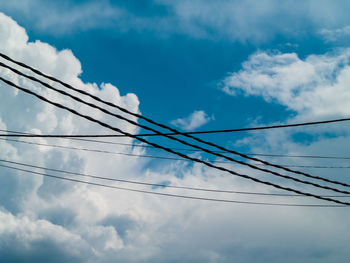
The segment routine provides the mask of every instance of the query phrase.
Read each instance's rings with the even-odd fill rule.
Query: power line
[[[23,143],[27,144],[34,145],[57,148],[74,150],[92,152],[120,155],[126,156],[137,157],[152,158],[156,159],[173,160],[188,161],[188,160],[181,158],[170,157],[162,156],[144,155],[138,154],[134,154],[122,152],[115,152],[103,150],[93,149],[84,148],[78,147],[66,146],[50,144],[40,143],[31,142],[19,140],[7,139],[0,138],[0,140],[7,141]]]
[[[126,183],[142,185],[157,187],[168,188],[182,189],[189,190],[209,192],[222,193],[236,194],[253,195],[267,196],[290,197],[306,197],[303,195],[287,194],[273,193],[269,193],[245,191],[223,190],[203,188],[196,187],[178,186],[166,184],[162,184],[150,183],[141,181],[137,181],[104,177],[93,175],[82,173],[73,172],[60,169],[57,169],[28,164],[20,162],[11,161],[0,159],[0,162],[3,162],[33,168],[37,168],[39,169],[62,173],[87,177],[97,179]],[[329,197],[348,198],[350,197],[349,195],[322,195],[325,197]]]
[[[141,154],[135,154],[123,152],[114,152],[105,150],[93,149],[86,148],[80,147],[66,146],[51,144],[32,142],[27,141],[10,139],[6,139],[0,138],[0,140],[27,144],[48,147],[66,149],[72,150],[92,152],[108,154],[120,155],[132,157],[137,157],[155,159],[171,160],[178,161],[184,161],[188,162],[189,160],[182,158],[171,157],[151,155]],[[311,168],[326,169],[350,169],[350,166],[331,166],[309,165],[297,165],[279,164],[285,167]],[[214,160],[209,160],[210,162],[215,163],[232,163],[227,161]],[[254,164],[257,165],[265,165],[263,164]],[[170,148],[173,149],[175,148]]]
[[[171,135],[169,136],[177,135],[181,135],[186,136],[184,135],[204,134],[227,133],[231,132],[250,131],[264,130],[271,129],[283,128],[294,127],[307,126],[311,125],[326,124],[332,123],[349,121],[350,118],[344,118],[342,119],[337,119],[321,121],[313,122],[309,122],[290,124],[279,125],[275,125],[256,127],[243,128],[231,129],[209,130],[201,131],[177,132],[165,133],[141,133],[137,135],[140,136],[146,137],[155,136],[160,136]],[[65,137],[77,137],[82,138],[87,137],[91,138],[92,137],[99,137],[103,138],[108,137],[127,137],[124,135],[102,134],[100,135],[68,135]],[[66,135],[56,135],[58,136],[52,135],[56,137],[62,137]]]
[[[58,103],[52,101],[28,89],[19,86],[15,84],[10,81],[0,77],[0,80],[9,85],[26,93],[36,97],[39,99],[57,107],[63,109],[72,113],[73,114],[81,117],[98,124],[103,127],[110,129],[119,133],[127,135],[131,138],[133,138],[145,143],[187,159],[200,163],[212,168],[222,171],[244,178],[251,180],[255,182],[264,184],[269,185],[276,188],[312,197],[323,200],[345,205],[350,205],[350,203],[334,199],[323,197],[315,194],[304,192],[288,187],[281,186],[270,182],[259,179],[243,174],[238,173],[234,171],[223,167],[217,166],[197,158],[191,157],[178,152],[172,150],[163,146],[148,141],[144,139],[124,131],[105,123],[86,115],[80,113],[70,108]],[[308,183],[321,188],[335,191],[341,193],[348,194],[348,192],[337,189],[332,188],[315,184],[308,182]],[[287,176],[281,175],[282,178]],[[302,180],[296,179],[302,182]]]
[[[105,109],[91,103],[87,102],[80,98],[66,92],[58,89],[32,76],[27,75],[1,62],[0,61],[0,66],[4,67],[19,75],[39,83],[44,86],[59,93],[98,110],[104,113],[125,121],[136,126],[149,130],[158,134],[162,134],[158,131],[154,129],[136,122],[118,114],[113,113]],[[338,192],[338,189],[299,179],[291,176],[283,175],[277,172],[273,171],[234,159],[225,155],[220,154],[193,144],[187,142],[180,139],[163,134],[167,138],[195,148],[200,149],[205,152],[249,167],[258,170],[301,183],[306,184],[313,185],[313,186]],[[325,178],[318,176],[314,176],[304,172],[293,170],[289,168],[267,162],[263,160],[245,155],[236,151],[230,150],[210,142],[205,141],[191,135],[184,135],[197,141],[217,148],[221,150],[229,151],[229,152],[254,161],[260,162],[267,165],[310,178],[319,180],[347,187],[350,187],[350,185],[345,183]],[[139,114],[130,112],[126,109],[114,104],[106,102],[99,98],[84,91],[75,88],[66,84],[71,89],[75,91],[107,104],[119,109],[124,112],[143,119],[151,123],[170,130],[177,132],[175,129],[158,123]],[[170,148],[162,148],[167,151],[174,153]],[[141,137],[135,136],[139,141]],[[121,133],[119,128],[119,133]]]
[[[229,190],[221,190],[195,187],[177,186],[165,184],[160,184],[150,183],[139,181],[128,180],[97,176],[93,175],[62,170],[63,169],[56,169],[34,165],[0,159],[0,162],[3,162],[32,168],[36,168],[55,172],[66,173],[66,174],[82,176],[97,179],[126,183],[142,185],[157,187],[168,188],[184,189],[188,190],[201,191],[210,192],[223,193],[244,194],[251,195],[274,196],[285,196],[306,197],[302,195],[284,194],[275,194],[256,192],[235,191]],[[329,197],[350,197],[350,196],[326,196]]]
[[[69,146],[65,146],[49,144],[30,142],[26,141],[18,140],[7,139],[8,142],[9,141],[22,143],[41,146],[58,148],[76,150],[91,152],[92,152],[121,155],[125,156],[136,157],[148,158],[155,159],[174,160],[179,161],[189,161],[189,160],[182,158],[167,157],[150,155],[134,154],[130,153],[118,152],[114,152],[103,150],[92,149],[73,147]],[[209,161],[212,163],[229,163],[229,162],[214,160]],[[342,191],[342,193],[350,194],[350,192],[346,191]],[[6,140],[6,139],[4,139],[0,138],[0,140]],[[322,179],[328,180],[330,180],[326,178]],[[338,192],[337,188],[335,191]],[[300,167],[304,167],[306,166],[302,166]],[[330,189],[333,190],[333,188]]]
[[[296,158],[304,158],[321,159],[332,159],[349,160],[350,158],[350,157],[335,156],[331,156],[313,155],[292,155],[274,154],[270,154],[252,153],[247,153],[247,155],[265,156],[268,157],[279,157]],[[282,166],[286,167],[285,165]]]
[[[9,132],[15,134],[0,134],[0,137],[14,137],[37,138],[54,138],[74,140],[89,142],[99,143],[103,144],[120,145],[135,147],[146,148],[156,148],[150,145],[142,145],[138,144],[126,143],[107,141],[96,140],[82,139],[76,138],[75,136],[83,137],[82,138],[86,137],[97,136],[114,136],[112,135],[47,135],[27,133],[15,131],[0,129],[1,132]],[[346,160],[350,160],[350,157],[344,156],[335,156],[313,155],[301,155],[279,154],[275,154],[253,153],[244,153],[245,155],[254,156],[278,157],[293,158],[300,158],[323,159],[331,159]],[[195,152],[203,152],[202,150],[186,148],[180,148],[167,146],[174,150],[188,151]],[[280,164],[281,166],[288,167],[300,167],[298,166],[290,165]],[[225,151],[212,151],[218,153],[225,153]],[[308,166],[299,166],[302,167],[310,167]]]
[[[163,196],[181,198],[197,200],[218,202],[229,203],[245,204],[254,205],[277,206],[298,207],[349,207],[346,205],[329,205],[307,204],[298,204],[276,203],[259,202],[241,201],[224,199],[220,199],[201,197],[173,194],[157,192],[144,190],[122,187],[117,186],[91,182],[70,178],[53,175],[46,173],[42,173],[28,170],[11,166],[5,165],[0,164],[0,167],[2,167],[14,170],[40,175],[47,177],[78,183],[102,187],[133,192]]]
[[[180,139],[163,134],[156,130],[126,118],[120,115],[111,112],[105,109],[81,99],[64,91],[57,89],[46,83],[32,76],[27,75],[5,64],[0,62],[0,65],[10,70],[19,75],[39,83],[48,88],[71,98],[77,101],[99,110],[102,112],[128,122],[139,127],[149,130],[186,145],[203,150],[203,151],[229,160],[249,167],[255,169],[272,174],[276,176],[280,176],[298,182],[312,185],[320,188],[320,185],[298,179],[290,176],[282,175],[276,172],[249,164],[218,153],[213,152],[200,146],[191,144]],[[210,142],[208,142],[193,136],[184,134],[184,136],[191,138],[197,141],[240,156],[252,160],[260,162],[266,165],[268,165],[307,177],[348,187],[350,187],[350,185],[340,182],[323,178],[324,177],[314,176],[304,172],[297,171],[278,165],[269,163],[269,162],[240,153],[236,151],[230,150]],[[70,85],[51,77],[55,81],[60,83],[66,87],[79,93],[90,97],[100,102],[118,109],[124,112],[147,121],[151,123],[174,132],[179,132],[172,128],[154,121],[139,114],[131,112],[128,110],[112,103],[107,102],[89,93],[71,86]],[[50,77],[22,63],[23,65],[36,73],[48,78]],[[13,62],[18,64],[19,62]]]
[[[160,184],[129,180],[98,176],[82,173],[73,172],[60,169],[57,169],[39,166],[20,162],[11,161],[0,159],[0,162],[3,162],[33,168],[37,168],[39,169],[62,173],[87,177],[91,178],[104,180],[118,182],[134,184],[150,186],[155,187],[170,188],[190,190],[197,191],[211,192],[220,193],[238,194],[251,195],[270,196],[289,197],[306,197],[303,195],[287,194],[271,193],[253,192],[243,191],[223,190],[203,188],[196,187],[178,186],[166,184]],[[349,195],[322,195],[325,197],[343,197],[347,198],[350,197]]]
[[[64,139],[81,141],[88,142],[100,143],[102,144],[121,145],[134,147],[147,148],[156,148],[156,147],[149,145],[142,145],[129,143],[125,143],[108,141],[95,140],[85,139],[79,139],[82,138],[88,138],[96,136],[100,136],[104,137],[106,136],[110,137],[114,137],[114,135],[49,135],[35,134],[16,131],[0,129],[0,132],[6,132],[6,134],[0,134],[0,137],[11,137],[38,138],[53,138]],[[186,148],[182,148],[172,147],[168,147],[174,150],[188,151],[195,152],[203,152],[202,150]],[[222,151],[216,151],[214,152],[221,153],[225,153]],[[138,136],[140,135],[136,134],[134,134]]]
[[[198,134],[221,133],[247,131],[262,130],[269,129],[284,128],[305,126],[325,124],[341,122],[350,121],[350,118],[340,118],[338,119],[325,120],[321,121],[305,122],[291,124],[271,125],[264,126],[258,127],[238,128],[234,129],[226,129],[214,130],[200,131],[180,132],[175,130],[171,133],[157,134],[140,134],[137,136],[153,136],[176,135],[185,135]],[[133,113],[122,107],[106,101],[83,90],[78,89],[52,76],[50,76],[28,65],[21,62],[17,61],[2,53],[0,53],[0,57],[29,70],[41,76],[51,80],[60,84],[70,89],[90,97],[98,101],[120,110],[124,112],[135,116],[143,119],[151,123],[164,128],[169,129],[173,128],[155,122],[137,113]],[[8,66],[2,63],[0,63],[4,66]]]

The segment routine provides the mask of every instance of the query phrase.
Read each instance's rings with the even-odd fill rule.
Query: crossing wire
[[[307,122],[298,123],[290,124],[272,125],[257,127],[240,128],[232,129],[211,130],[203,131],[180,132],[173,129],[173,133],[155,134],[140,134],[137,136],[152,136],[175,135],[182,135],[201,134],[220,133],[224,133],[246,131],[250,131],[270,129],[285,128],[305,126],[326,124],[333,123],[350,121],[350,118],[338,118],[340,119],[335,119],[319,121]],[[102,100],[102,99],[87,92],[76,88],[52,76],[46,74],[22,62],[17,61],[6,55],[0,52],[0,57],[1,57],[7,60],[24,68],[28,69],[37,74],[60,84],[68,88],[85,95],[90,97],[98,101],[108,105],[112,107],[121,107],[117,109],[124,111],[124,112],[138,117],[158,126],[162,127],[166,129],[171,129],[173,128],[155,122],[139,114],[130,112],[126,109],[112,103]],[[111,135],[112,137],[117,136],[115,135]]]
[[[119,133],[124,134],[131,138],[137,139],[139,141],[156,147],[164,150],[168,152],[190,160],[196,162],[201,163],[209,167],[219,170],[244,178],[251,180],[255,182],[264,184],[269,185],[276,188],[312,197],[319,199],[336,203],[344,205],[350,205],[350,203],[342,201],[335,199],[323,197],[319,195],[301,191],[288,187],[280,186],[280,185],[259,179],[243,174],[238,173],[232,170],[219,166],[214,165],[210,163],[175,151],[169,148],[150,142],[145,139],[129,133],[105,123],[86,115],[80,113],[75,110],[61,104],[52,101],[28,89],[19,86],[15,84],[10,81],[0,77],[0,80],[8,85],[13,87],[26,93],[36,97],[41,100],[54,106],[65,110],[73,114],[81,117],[98,124],[103,127],[107,128]],[[308,183],[324,189],[332,190],[340,193],[349,194],[349,192],[340,190],[316,184]],[[287,178],[284,174],[279,176]],[[302,180],[299,181],[303,182]]]
[[[27,75],[1,62],[0,61],[0,66],[6,68],[19,75],[39,83],[44,86],[59,93],[98,110],[104,113],[125,121],[136,126],[152,131],[156,133],[161,134],[160,132],[154,129],[136,122],[118,114],[113,113],[105,109],[91,103],[87,102],[80,98],[66,92],[58,89],[32,76]],[[172,136],[164,135],[167,138],[177,141],[181,143],[201,150],[207,153],[215,155],[226,159],[249,167],[258,170],[301,183],[307,184],[322,188],[339,192],[337,189],[330,187],[321,185],[307,181],[296,178],[291,176],[283,175],[277,172],[273,171],[240,161],[219,153],[211,152],[213,151],[201,147],[197,145],[192,144]],[[266,161],[245,155],[241,153],[231,150],[225,148],[212,143],[204,141],[198,138],[191,135],[184,135],[198,141],[217,148],[228,151],[232,153],[248,159],[263,163],[263,164],[282,169],[286,171],[301,175],[306,177],[323,181],[329,183],[340,185],[346,187],[350,187],[350,185],[346,183],[341,182],[334,180],[324,178],[319,176],[315,176],[304,172],[293,170],[289,168],[274,164],[272,164]],[[97,98],[103,102],[103,100],[84,91],[71,87],[69,88],[73,90],[83,94],[87,94],[94,99]],[[175,130],[162,124],[159,124],[147,118],[141,117],[151,123],[171,130]],[[142,115],[131,112],[115,104],[110,104],[115,106],[114,107],[123,109],[123,111],[129,114],[134,115],[137,117]]]
[[[5,64],[0,62],[0,65],[18,74],[41,84],[46,87],[69,97],[99,110],[105,113],[118,118],[145,129],[155,132],[168,138],[180,142],[184,144],[224,158],[237,163],[248,166],[252,168],[276,175],[276,176],[280,176],[278,173],[236,160],[218,153],[213,152],[204,148],[197,146],[167,135],[165,135],[153,129],[143,125],[141,125],[120,115],[109,112],[109,111],[90,103],[86,102],[81,99],[63,91],[59,90],[40,80],[32,76],[27,75]],[[41,72],[23,63],[12,60],[6,55],[2,54],[4,58],[23,67],[27,68],[38,74],[61,84],[70,89],[92,98],[107,105],[111,106],[131,115],[145,120],[151,123],[174,132],[179,132],[172,128],[154,121],[139,114],[131,112],[124,108],[109,102],[107,102],[98,97],[88,93],[88,92],[78,89],[53,77],[48,76]],[[191,138],[197,141],[237,155],[252,160],[284,170],[311,178],[348,187],[350,187],[350,185],[340,182],[323,178],[324,177],[314,176],[304,172],[293,170],[289,168],[270,163],[266,161],[243,154],[236,151],[230,150],[210,142],[208,142],[193,136],[184,134],[184,136]],[[289,177],[288,179],[300,182],[300,180],[292,177]]]

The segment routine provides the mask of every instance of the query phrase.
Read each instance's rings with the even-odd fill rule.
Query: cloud
[[[44,262],[48,260],[70,262],[217,262],[296,262],[347,262],[349,255],[348,244],[350,240],[348,228],[349,214],[345,209],[282,208],[214,203],[144,195],[61,181],[32,174],[12,170],[2,167],[0,171],[1,190],[0,195],[0,258],[12,262]],[[195,164],[179,161],[159,163],[158,167],[152,167],[145,159],[139,158],[60,149],[45,149],[35,146],[0,140],[0,158],[43,166],[116,178],[152,182],[170,182],[175,185],[183,185],[232,190],[273,192],[272,189]],[[111,84],[84,83],[79,77],[83,66],[70,50],[58,50],[49,44],[38,41],[29,43],[26,31],[6,15],[0,13],[0,51],[105,99],[112,101],[135,112],[139,110],[139,98],[134,94],[120,94],[117,88]],[[102,134],[110,131],[43,103],[6,85],[0,84],[0,128],[41,133],[83,133]],[[138,133],[137,128],[67,99],[19,77],[1,68],[0,75],[61,103],[132,133]],[[146,151],[135,147],[87,143],[79,141],[43,139],[42,142],[59,144],[64,146],[83,147],[137,154],[142,154]],[[296,199],[207,193],[208,197],[265,202],[314,202],[305,198]],[[267,150],[283,140],[283,135],[263,141]],[[176,194],[205,195],[177,189],[165,189],[156,190]],[[258,176],[256,172],[234,165],[226,164],[236,171]],[[122,138],[115,142],[134,143],[132,139]],[[296,185],[285,182],[289,187]],[[124,184],[116,184],[122,186],[131,186]],[[146,187],[141,189],[152,190]]]
[[[143,3],[137,3],[133,1],[126,3],[93,0],[75,3],[70,1],[50,2],[42,0],[20,1],[15,0],[11,1],[2,1],[0,5],[1,9],[27,23],[37,30],[49,34],[63,34],[100,28],[106,28],[111,29],[113,33],[136,32],[153,32],[155,36],[167,37],[173,35],[185,35],[197,39],[210,39],[215,41],[220,40],[261,43],[273,39],[276,35],[301,36],[307,31],[317,34],[323,28],[340,28],[350,24],[350,20],[346,11],[350,7],[349,3],[329,1],[291,1],[263,0],[258,2],[251,0],[246,1],[232,0],[209,1],[203,0],[180,0],[176,1],[160,0],[147,1]]]
[[[344,27],[336,29],[323,29],[320,31],[320,35],[328,42],[335,42],[346,39],[350,36],[350,26],[344,26]]]
[[[103,251],[117,251],[123,247],[123,242],[114,227],[100,225],[93,211],[100,211],[101,221],[104,216],[110,215],[109,208],[103,203],[105,198],[83,186],[73,185],[68,183],[17,172],[2,167],[0,171],[0,179],[5,188],[1,193],[0,206],[8,212],[3,212],[0,226],[2,239],[0,246],[1,258],[5,258],[12,262],[16,260],[25,262],[26,258],[30,261],[46,261],[49,253],[62,255],[56,259],[76,262],[85,261],[92,256],[96,256]],[[103,98],[117,103],[137,113],[139,101],[134,93],[121,96],[117,88],[110,84],[97,85],[82,82],[79,77],[82,71],[80,62],[76,59],[70,50],[59,51],[47,44],[39,41],[29,43],[27,33],[15,21],[0,12],[0,50],[18,60],[27,62],[32,66]],[[2,83],[0,92],[3,99],[0,108],[0,125],[2,129],[9,129],[45,133],[105,133],[103,129],[15,90]],[[137,173],[144,161],[135,159],[126,161],[121,156],[110,158],[85,152],[57,150],[0,140],[1,158],[44,166],[48,166],[83,172],[87,171],[100,173],[100,164],[104,163],[103,171],[107,174],[118,174]],[[65,104],[82,112],[118,126],[131,133],[137,133],[137,128],[104,116],[100,113],[61,97],[11,73],[1,67],[0,75],[20,85],[34,90],[52,100]],[[65,141],[56,141],[56,144],[81,147],[83,145]],[[134,151],[127,146],[124,150],[130,153]],[[53,141],[40,139],[39,142],[48,143]],[[84,194],[85,205],[79,201]],[[98,149],[106,149],[109,147],[103,146]],[[19,248],[10,250],[10,246]],[[127,138],[124,143],[131,143]],[[90,220],[84,219],[86,214]],[[71,228],[74,224],[80,226]],[[115,170],[116,165],[121,168]],[[71,200],[75,196],[79,199]]]
[[[327,53],[308,56],[302,59],[296,53],[265,52],[261,51],[251,55],[242,65],[241,70],[229,73],[219,84],[223,91],[230,96],[239,96],[243,99],[247,96],[254,96],[263,98],[268,103],[275,103],[283,106],[293,112],[285,114],[283,118],[269,124],[293,123],[304,121],[315,121],[340,118],[347,118],[350,114],[348,103],[350,97],[349,82],[350,69],[349,65],[350,49],[337,49]],[[236,147],[249,145],[251,152],[267,152],[290,155],[348,156],[348,152],[350,135],[347,122],[343,123],[295,128],[263,131],[258,133],[252,133],[241,140],[233,143]],[[303,158],[289,158],[284,160],[280,158],[270,158],[272,162],[288,165],[331,166],[343,166],[347,163],[340,160],[322,160]],[[330,170],[337,180],[349,182],[345,169],[310,169],[306,171],[331,179]],[[259,121],[259,116],[255,116],[257,120],[251,125],[268,125]],[[304,168],[298,166],[297,171]]]
[[[53,2],[42,1],[40,0],[20,1],[16,1],[1,2],[0,7],[4,10],[18,14],[24,19],[32,23],[35,29],[45,32],[51,32],[56,35],[67,34],[76,31],[84,31],[97,28],[102,28],[111,25],[112,21],[125,15],[122,9],[111,7],[107,1],[88,1],[83,3],[77,4],[67,1],[61,1],[59,5]]]
[[[34,259],[37,262],[45,262],[50,258],[50,262],[84,262],[83,257],[93,257],[94,255],[93,251],[89,245],[77,235],[73,234],[62,227],[53,224],[45,220],[33,220],[26,216],[20,216],[16,217],[5,211],[0,211],[0,217],[1,221],[0,228],[0,233],[1,237],[0,244],[0,254],[3,261],[10,262],[33,262]],[[83,256],[82,251],[85,255]]]
[[[176,119],[176,120],[171,121],[171,124],[175,126],[179,127],[184,130],[188,131],[193,130],[202,126],[209,122],[209,121],[214,119],[213,115],[212,117],[211,117],[207,115],[204,111],[200,110],[199,111],[195,111],[188,116],[188,117]]]
[[[350,114],[349,107],[347,107],[350,96],[350,91],[348,87],[350,83],[349,75],[350,71],[349,61],[350,55],[350,49],[344,49],[321,55],[312,55],[308,56],[304,59],[300,59],[296,53],[279,53],[259,52],[254,54],[244,63],[240,71],[229,74],[221,83],[223,91],[231,95],[236,95],[240,92],[246,95],[262,96],[267,102],[274,101],[296,112],[300,115],[307,116],[314,118],[322,118],[332,116],[344,117]]]

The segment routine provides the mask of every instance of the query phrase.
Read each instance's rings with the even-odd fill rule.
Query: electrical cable
[[[125,121],[136,126],[152,131],[156,133],[161,134],[160,132],[154,129],[136,122],[118,114],[113,113],[105,109],[91,103],[87,102],[80,98],[66,92],[58,89],[32,76],[27,75],[1,62],[0,61],[0,66],[4,67],[19,75],[39,83],[44,86],[59,93],[98,110],[104,113]],[[291,180],[301,183],[313,185],[313,186],[335,191],[338,192],[335,188],[324,186],[290,176],[280,174],[280,173],[263,168],[244,162],[237,160],[222,154],[213,152],[205,148],[187,142],[177,138],[166,135],[163,136],[167,138],[181,143],[201,150],[207,153],[212,154],[243,165],[250,167],[250,168],[258,170]],[[184,135],[187,137],[192,138],[198,141],[217,148],[228,151],[232,153],[248,159],[263,163],[263,164],[267,165],[310,178],[320,180],[329,183],[340,185],[346,187],[350,187],[350,185],[345,183],[329,179],[324,178],[319,176],[314,176],[310,174],[304,172],[292,170],[292,169],[278,165],[269,163],[269,162],[245,155],[241,153],[231,150],[222,147],[212,143],[204,141],[196,137],[189,135]],[[147,118],[141,117],[151,123],[170,130],[175,130],[162,124],[159,124]],[[80,90],[73,87],[69,87],[73,90],[83,94],[89,94],[89,96],[95,99],[95,97],[102,101],[104,101],[95,96]],[[123,112],[136,116],[142,116],[131,112],[123,108],[113,104],[110,105],[114,105],[114,107],[123,109]]]
[[[277,203],[258,202],[242,201],[224,199],[220,199],[201,197],[192,196],[166,193],[142,190],[117,186],[91,182],[70,178],[53,175],[46,173],[42,173],[28,170],[11,166],[5,165],[0,164],[0,167],[6,168],[23,172],[40,175],[47,177],[64,180],[72,182],[108,188],[133,192],[163,196],[181,198],[197,200],[218,202],[243,204],[256,205],[276,206],[297,207],[342,207],[344,208],[349,206],[345,205],[329,205],[307,204],[299,204]]]
[[[134,154],[122,152],[115,152],[104,150],[92,149],[80,147],[66,146],[51,144],[32,142],[20,140],[8,139],[0,138],[0,140],[5,141],[15,142],[27,144],[40,146],[57,148],[73,150],[92,152],[120,155],[134,157],[148,158],[155,159],[173,160],[178,161],[189,161],[189,160],[182,158],[171,157],[151,155],[139,154]],[[295,165],[281,164],[282,166],[289,167],[307,168],[332,169],[350,169],[350,166],[329,166],[307,165]],[[226,164],[232,163],[227,161],[213,160],[207,160],[213,163],[228,163]],[[136,145],[130,144],[123,144],[121,145],[127,145],[134,146]],[[257,165],[265,165],[263,164],[254,164]],[[174,151],[174,148],[170,148],[173,149]]]
[[[108,141],[81,139],[74,137],[75,136],[83,137],[98,136],[114,136],[112,135],[47,135],[27,133],[16,131],[0,129],[1,132],[9,132],[15,134],[0,134],[0,137],[16,137],[39,138],[54,138],[74,140],[89,142],[99,143],[103,144],[120,145],[135,147],[146,148],[156,148],[150,145],[141,145],[137,144],[116,142]],[[299,155],[277,154],[251,153],[245,153],[243,154],[254,156],[278,157],[295,158],[301,158],[324,159],[331,159],[346,160],[350,160],[350,157],[338,156],[309,155]],[[168,147],[174,150],[188,151],[195,152],[203,152],[202,150],[185,148]],[[292,166],[283,164],[279,165],[286,167],[299,167],[297,166]],[[225,153],[225,151],[212,151],[218,153]],[[310,167],[308,166],[299,166],[302,167]]]
[[[221,190],[204,188],[192,187],[181,186],[177,186],[166,184],[160,184],[150,183],[138,181],[119,179],[107,177],[96,176],[82,173],[72,172],[60,169],[56,169],[34,165],[18,162],[11,161],[0,159],[0,162],[3,162],[33,168],[37,168],[42,170],[46,170],[55,172],[66,173],[66,174],[82,176],[96,179],[100,179],[110,181],[134,184],[150,186],[155,187],[170,188],[190,190],[198,191],[213,192],[219,193],[242,194],[252,195],[273,196],[286,196],[301,197],[305,197],[304,195],[286,194],[275,194],[256,192],[235,191],[229,190]],[[350,197],[350,196],[326,196],[329,197]]]
[[[31,142],[19,140],[7,139],[0,138],[0,140],[7,141],[23,143],[27,144],[34,145],[49,147],[65,149],[75,150],[91,152],[120,155],[127,156],[136,157],[140,157],[158,159],[170,160],[183,161],[188,161],[188,160],[181,158],[169,157],[163,156],[143,155],[139,154],[135,154],[120,152],[115,152],[103,150],[93,149],[84,148],[78,147],[66,146],[50,144],[40,143]]]
[[[19,86],[15,84],[10,81],[0,77],[0,80],[9,85],[26,93],[36,97],[39,99],[59,108],[63,109],[73,114],[81,117],[98,124],[103,127],[107,128],[119,133],[124,134],[131,138],[137,139],[137,140],[142,142],[156,147],[179,156],[196,162],[201,163],[209,167],[219,170],[244,178],[251,180],[255,182],[264,184],[269,185],[276,188],[312,197],[323,200],[345,205],[350,205],[350,203],[334,199],[328,198],[323,197],[315,194],[304,192],[288,187],[281,186],[271,182],[265,181],[243,174],[238,173],[226,168],[214,165],[210,163],[204,161],[197,158],[191,157],[181,153],[172,150],[163,146],[148,141],[143,138],[137,136],[121,130],[117,128],[86,115],[80,113],[75,110],[58,103],[52,101],[28,89]],[[336,191],[336,192],[348,194],[349,193],[341,190],[319,185],[317,184],[311,184],[324,189]],[[287,176],[281,175],[283,177]]]
[[[195,131],[185,132],[173,131],[172,133],[158,134],[140,134],[137,136],[152,136],[175,135],[181,135],[200,134],[219,133],[223,133],[245,131],[249,131],[269,129],[296,127],[313,125],[326,124],[340,122],[350,121],[350,118],[341,118],[337,119],[325,120],[322,121],[306,122],[290,124],[274,125],[265,126],[257,127],[241,128],[231,129],[211,130],[205,131]],[[129,112],[128,110],[109,102],[105,101],[98,97],[88,93],[88,92],[78,89],[52,76],[50,76],[28,65],[21,62],[15,60],[4,54],[0,52],[0,57],[29,70],[41,76],[51,80],[60,84],[68,88],[85,95],[90,97],[98,101],[108,105],[112,107],[120,107],[118,109],[123,111],[126,113],[131,114],[139,118],[141,118],[147,121],[145,117],[136,113]],[[160,126],[163,124],[158,124],[154,122],[155,125]]]
[[[155,159],[175,160],[178,161],[188,161],[187,159],[181,158],[168,157],[149,155],[134,154],[128,153],[118,152],[114,152],[103,150],[92,149],[73,147],[69,146],[65,146],[49,144],[31,142],[19,140],[7,139],[0,138],[0,140],[16,142],[28,144],[41,146],[58,148],[76,150],[84,151],[101,153],[112,154],[127,156],[134,157],[150,158]],[[214,160],[209,161],[212,163],[231,163],[229,162]],[[350,194],[350,192],[346,191],[343,191],[343,193],[348,194]],[[324,178],[325,180],[329,180],[330,179]]]
[[[224,158],[249,167],[279,176],[278,173],[236,160],[230,157],[225,156],[217,153],[212,152],[206,149],[186,142],[170,136],[165,135],[153,129],[143,125],[139,124],[120,115],[109,112],[109,111],[90,103],[86,102],[81,99],[63,91],[59,90],[40,80],[32,76],[27,75],[7,65],[0,62],[0,65],[14,72],[15,73],[39,83],[44,86],[89,106],[98,109],[103,112],[110,115],[126,121],[132,124],[140,127],[157,133],[166,137],[170,139],[175,140],[184,144]],[[141,118],[151,123],[170,130],[175,132],[179,132],[172,128],[156,122],[139,114],[130,112],[126,109],[112,103],[107,102],[97,97],[82,90],[77,89],[67,84],[52,77],[46,75],[22,63],[11,60],[9,57],[5,56],[6,58],[15,63],[25,67],[31,70],[36,73],[46,77],[60,83],[66,87],[70,89],[80,93],[88,96],[98,101],[113,107],[117,108],[122,111],[126,113],[130,114],[136,117]],[[350,187],[350,185],[340,182],[323,178],[318,176],[314,176],[303,172],[297,171],[278,165],[269,163],[269,162],[254,158],[232,150],[227,149],[212,143],[204,141],[200,139],[190,135],[185,135],[185,136],[214,147],[221,149],[248,159],[260,162],[266,165],[268,165],[311,178],[321,180],[330,183],[341,185],[346,187]],[[288,179],[300,182],[300,180],[292,177],[289,177]]]
[[[239,191],[227,190],[223,190],[203,188],[196,187],[178,186],[167,184],[151,183],[140,181],[127,180],[123,179],[119,179],[108,177],[104,177],[98,176],[82,173],[73,172],[64,170],[45,167],[19,162],[11,161],[0,159],[0,162],[3,162],[33,168],[38,168],[38,169],[74,175],[110,181],[126,183],[133,184],[143,185],[155,187],[170,188],[190,190],[197,191],[211,192],[220,193],[237,194],[252,195],[269,196],[288,197],[305,197],[304,195],[288,194],[271,193],[255,192]],[[325,197],[342,197],[349,198],[349,195],[322,195]]]

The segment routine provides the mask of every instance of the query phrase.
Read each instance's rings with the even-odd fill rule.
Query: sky
[[[38,0],[0,0],[0,52],[34,67],[88,92],[157,121],[184,131],[238,128],[350,117],[350,77],[350,31],[349,2],[320,0],[298,1],[263,0],[259,1],[217,0],[145,0],[139,1],[75,0],[50,1]],[[0,167],[0,262],[237,262],[348,262],[350,235],[348,229],[350,214],[348,208],[285,207],[209,202],[143,194],[63,181]],[[152,159],[118,154],[176,157],[160,150],[145,148],[136,140],[125,138],[107,139],[118,143],[133,144],[138,146],[100,144],[88,142],[43,138],[23,139],[21,141],[100,150],[117,153],[112,154],[73,150],[0,140],[0,159],[45,167],[119,179],[226,190],[277,193],[281,191],[198,164],[184,161]],[[349,157],[350,123],[344,122],[335,124],[232,134],[200,135],[205,139],[241,152],[292,155],[320,155]],[[43,134],[112,134],[112,131],[49,105],[0,82],[0,129]],[[0,76],[47,97],[130,133],[142,133],[146,131],[73,101],[0,67]],[[192,192],[179,189],[142,187],[123,183],[112,183],[118,186],[172,194],[181,194],[241,201],[300,204],[330,204],[313,198],[264,196]],[[224,167],[285,186],[324,195],[334,193],[273,176],[235,163],[224,163]],[[289,165],[330,166],[349,166],[347,159],[278,158],[257,156],[275,163]],[[350,183],[347,169],[313,169],[304,167],[296,169],[315,175]],[[172,147],[185,148],[181,144],[161,138],[149,138],[153,142]],[[193,157],[213,161],[223,159],[199,153],[189,153]],[[106,182],[78,177],[83,180],[102,183]]]

